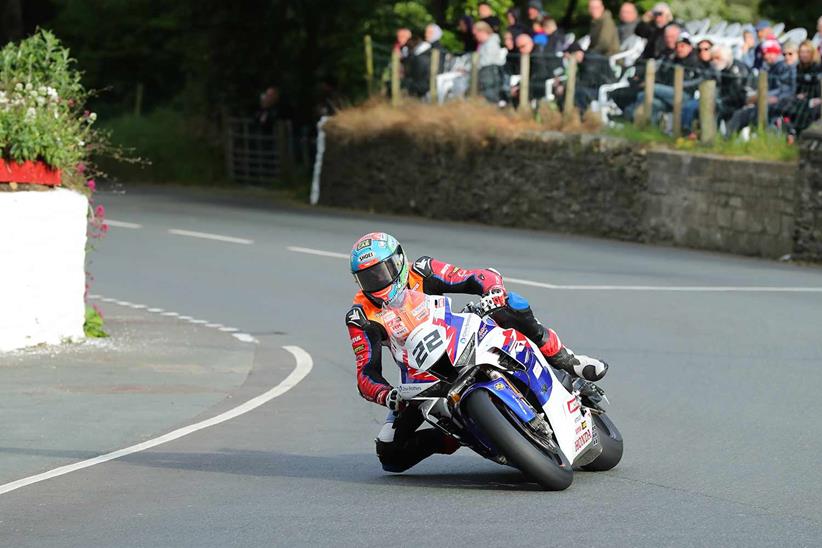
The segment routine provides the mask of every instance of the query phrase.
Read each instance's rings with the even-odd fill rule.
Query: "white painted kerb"
[[[58,344],[67,339],[77,340],[83,338],[85,277],[85,255],[88,201],[83,195],[63,188],[51,191],[35,192],[30,191],[0,192],[0,352],[41,344]]]

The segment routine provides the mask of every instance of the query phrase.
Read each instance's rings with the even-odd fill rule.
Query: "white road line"
[[[192,231],[177,229],[170,229],[167,231],[171,234],[190,237],[213,240],[217,241],[247,245],[251,245],[255,242],[249,239],[239,238],[216,234]]]
[[[561,285],[516,278],[504,277],[506,283],[516,284],[555,290],[586,291],[643,291],[666,292],[758,292],[789,293],[822,293],[822,287],[749,286],[659,286],[637,285]],[[287,246],[288,251],[327,257],[349,259],[348,255],[340,253],[293,246]]]
[[[258,342],[254,337],[249,334],[243,333],[234,333],[231,335],[242,342],[251,343],[256,343]]]
[[[350,255],[343,254],[341,253],[325,251],[307,248],[291,246],[288,246],[287,249],[291,251],[300,253],[337,258],[348,259]]]
[[[124,228],[133,229],[139,229],[143,228],[143,225],[135,223],[114,220],[112,219],[106,219],[105,223],[112,227]]]
[[[296,363],[295,369],[280,383],[266,392],[230,410],[211,418],[173,431],[153,439],[96,457],[53,469],[45,472],[8,483],[0,485],[0,495],[8,493],[27,486],[61,476],[152,448],[178,439],[203,429],[220,424],[249,412],[292,389],[310,373],[313,367],[313,361],[310,355],[300,347],[294,346],[284,346],[283,348],[294,356]]]

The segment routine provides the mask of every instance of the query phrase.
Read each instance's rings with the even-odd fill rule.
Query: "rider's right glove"
[[[386,396],[385,402],[385,406],[389,408],[392,411],[397,412],[401,410],[405,407],[405,401],[401,397],[397,389],[393,387]]]

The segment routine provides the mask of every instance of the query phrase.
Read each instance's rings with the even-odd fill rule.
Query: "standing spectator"
[[[625,44],[627,40],[635,34],[635,30],[639,22],[639,18],[638,11],[635,4],[631,2],[625,2],[620,6],[619,17],[620,23],[618,26],[618,32],[620,44]]]
[[[673,16],[669,5],[663,2],[659,2],[654,6],[652,10],[644,14],[641,21],[636,26],[635,33],[639,36],[646,39],[647,43],[645,49],[639,59],[656,59],[660,57],[666,48],[665,39],[665,29],[673,22]]]
[[[743,41],[740,53],[740,60],[749,68],[754,68],[757,45],[755,34],[755,32],[752,27],[750,27],[743,31]]]
[[[544,12],[541,0],[530,0],[528,4],[527,13],[527,18],[529,23],[531,24],[542,19]]]
[[[761,69],[763,62],[763,53],[762,48],[764,43],[771,38],[776,38],[773,34],[773,30],[770,21],[766,20],[761,20],[754,26],[757,33],[758,43],[755,52],[755,58],[753,67],[757,69]]]
[[[490,3],[481,0],[478,4],[478,10],[479,20],[488,24],[492,29],[494,33],[499,33],[501,23],[500,19],[496,15]]]
[[[542,51],[547,54],[553,54],[555,55],[563,52],[566,40],[565,33],[560,29],[559,29],[555,19],[549,15],[542,18],[542,27],[548,41]]]
[[[288,117],[287,110],[281,106],[281,100],[279,88],[275,85],[271,85],[260,95],[259,104],[259,108],[254,115],[260,129],[265,132],[269,132],[273,130],[274,126],[277,121]]]
[[[502,83],[502,74],[501,66],[505,63],[504,52],[500,45],[499,35],[493,32],[491,26],[483,21],[474,24],[474,36],[479,45],[477,50],[479,54],[479,92],[491,103],[498,103],[501,97]]]
[[[794,97],[796,87],[795,74],[787,64],[781,60],[782,52],[780,43],[774,39],[768,39],[760,46],[763,53],[763,68],[768,72],[768,115],[769,121],[779,114],[778,105]],[[746,106],[734,113],[728,125],[728,133],[733,133],[757,122],[756,96],[748,97]]]
[[[620,42],[618,32],[610,11],[606,10],[602,0],[589,0],[588,5],[588,10],[592,20],[590,31],[590,37],[591,41],[587,52],[608,56],[613,55],[619,52]]]
[[[810,125],[812,121],[820,118],[820,96],[821,92],[820,87],[822,75],[822,63],[819,51],[809,39],[801,43],[798,49],[798,61],[796,69],[796,94],[793,104],[786,111],[786,116],[790,119],[789,140],[793,140],[800,133]]]
[[[468,53],[476,51],[477,47],[477,43],[474,36],[473,29],[473,20],[471,16],[465,15],[458,20],[456,33],[458,38],[463,43],[463,53]]]
[[[519,34],[525,33],[529,33],[528,28],[520,21],[519,10],[515,8],[511,8],[506,11],[507,31],[511,33],[513,41],[515,40]]]

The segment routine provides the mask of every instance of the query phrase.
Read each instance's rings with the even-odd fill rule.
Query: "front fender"
[[[485,390],[509,408],[523,421],[527,423],[535,418],[536,414],[533,408],[511,384],[509,380],[504,377],[501,377],[495,380],[480,382],[471,385],[462,395],[461,400],[464,401],[468,395],[477,390]]]

